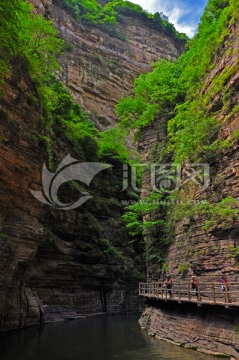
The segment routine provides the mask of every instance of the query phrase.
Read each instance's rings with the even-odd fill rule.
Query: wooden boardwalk
[[[204,304],[211,305],[218,305],[223,306],[227,308],[232,307],[239,307],[239,283],[229,283],[229,290],[225,289],[225,291],[222,290],[220,283],[200,284],[197,295],[192,289],[190,283],[173,283],[173,286],[171,290],[167,289],[165,282],[159,282],[139,283],[139,295],[146,298],[183,303],[195,303],[199,306]]]

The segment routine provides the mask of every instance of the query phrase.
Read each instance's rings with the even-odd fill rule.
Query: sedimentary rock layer
[[[205,97],[209,94],[213,81],[218,76],[226,79],[221,90],[216,97],[212,97],[208,107],[208,115],[214,114],[220,123],[218,138],[231,141],[231,145],[223,152],[213,153],[209,159],[211,184],[204,192],[195,184],[179,190],[179,204],[174,204],[180,208],[180,201],[196,204],[206,200],[215,205],[224,198],[230,196],[238,200],[239,196],[239,185],[238,176],[239,172],[238,143],[236,137],[232,140],[239,125],[239,118],[238,111],[231,111],[239,101],[239,72],[238,68],[239,60],[239,26],[238,21],[228,27],[228,35],[214,56],[203,85],[201,92]],[[222,274],[226,275],[229,282],[234,281],[238,282],[239,265],[237,255],[232,251],[238,248],[238,237],[239,231],[237,218],[233,224],[222,224],[223,220],[211,227],[205,228],[204,226],[208,218],[207,214],[198,213],[190,216],[186,214],[177,223],[165,261],[166,275],[170,274],[175,282],[189,284],[191,275],[196,274],[200,283],[205,283],[209,285],[215,281],[219,285]],[[238,359],[239,355],[238,318],[237,309],[227,309],[223,307],[197,307],[193,305],[185,305],[159,302],[150,302],[141,319],[141,325],[150,332],[165,340],[216,353],[228,354]],[[155,144],[165,142],[165,131],[156,123],[142,132],[139,147],[144,161],[149,159],[149,154]],[[150,178],[147,174],[144,178],[145,188],[150,189]],[[232,76],[225,76],[230,69],[234,69]],[[165,123],[160,118],[158,122]],[[157,280],[157,274],[153,275]]]
[[[205,352],[205,353],[218,355],[227,354],[238,360],[239,354],[239,335],[235,331],[235,326],[239,320],[237,310],[226,310],[226,308],[213,306],[209,307],[203,306],[198,308],[196,304],[183,305],[181,304],[159,303],[158,301],[158,306],[148,306],[144,312],[140,320],[140,325],[152,335],[164,340],[189,348]]]
[[[41,13],[46,13],[52,20],[60,35],[66,42],[65,51],[60,61],[62,69],[59,76],[73,95],[75,100],[88,112],[92,115],[99,128],[103,129],[110,125],[115,124],[117,121],[114,111],[114,107],[118,99],[124,96],[129,95],[132,90],[134,79],[140,74],[151,70],[151,63],[156,61],[159,57],[174,60],[184,51],[184,42],[179,40],[174,39],[153,29],[136,17],[128,16],[124,16],[123,23],[119,23],[116,30],[121,33],[125,40],[117,38],[89,25],[88,26],[81,24],[65,10],[54,0],[31,0],[36,10]]]
[[[111,254],[107,253],[107,247],[99,239],[98,233],[101,231],[106,242],[113,243],[119,248],[126,248],[128,243],[126,230],[122,229],[121,216],[121,209],[115,205],[115,201],[110,201],[105,175],[97,184],[98,201],[78,211],[62,212],[43,205],[33,198],[29,190],[40,190],[42,166],[48,157],[42,136],[42,105],[37,91],[24,65],[16,62],[13,66],[13,74],[4,87],[4,95],[0,104],[0,131],[1,135],[0,154],[0,298],[0,330],[7,330],[67,318],[77,317],[83,314],[104,312],[117,313],[139,311],[141,305],[135,291],[136,287],[130,280],[132,274],[128,274],[127,278],[122,278],[124,265]],[[53,20],[61,35],[68,43],[61,58],[61,69],[59,75],[75,98],[93,117],[99,128],[104,128],[116,121],[113,108],[115,103],[120,96],[130,94],[134,78],[140,73],[150,69],[150,63],[160,55],[174,60],[182,50],[182,45],[162,34],[149,28],[138,20],[130,17],[126,19],[124,24],[118,25],[128,39],[124,42],[94,28],[81,25],[54,1],[33,0],[32,2],[37,12],[44,13]],[[55,135],[52,144],[53,163],[58,164],[72,150],[67,142]]]

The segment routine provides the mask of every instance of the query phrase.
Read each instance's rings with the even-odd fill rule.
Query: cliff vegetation
[[[188,42],[188,49],[175,63],[162,59],[155,63],[153,71],[147,74],[142,74],[135,82],[134,95],[121,99],[116,108],[117,114],[121,119],[120,126],[126,130],[133,129],[138,129],[136,141],[144,128],[151,127],[160,122],[166,126],[167,134],[164,140],[157,144],[151,149],[149,162],[180,164],[184,165],[188,163],[207,163],[213,168],[226,152],[237,142],[238,134],[237,129],[226,139],[220,136],[220,130],[222,126],[221,114],[222,110],[228,119],[238,112],[238,104],[235,97],[235,88],[228,85],[238,69],[238,62],[224,67],[217,71],[210,81],[210,86],[205,90],[209,82],[208,78],[218,64],[214,61],[217,55],[222,50],[225,43],[230,37],[231,30],[238,20],[238,5],[236,0],[209,0],[199,25],[198,32],[194,38]],[[145,233],[151,248],[149,259],[155,258],[150,263],[153,268],[168,270],[163,268],[163,258],[165,254],[165,238],[168,248],[174,236],[174,230],[179,219],[184,220],[189,218],[193,222],[200,214],[208,219],[202,228],[205,230],[213,227],[216,223],[225,228],[232,227],[232,219],[236,218],[238,210],[238,203],[230,197],[211,195],[210,199],[203,197],[200,204],[193,204],[196,194],[195,184],[191,182],[182,190],[176,192],[162,186],[153,195],[158,201],[152,212],[145,203],[150,202],[150,197],[140,206],[136,204],[129,207],[125,218],[128,223],[128,228],[137,227],[139,233]],[[145,216],[155,218],[158,223],[149,231],[142,220]],[[237,47],[232,47],[229,55],[237,57]],[[216,182],[214,168],[212,180]]]
[[[150,14],[142,9],[142,7],[129,1],[119,0],[113,0],[109,1],[103,6],[98,3],[97,0],[84,0],[80,1],[74,0],[58,0],[62,6],[68,8],[76,17],[81,22],[91,24],[109,32],[113,35],[128,40],[123,35],[115,29],[117,23],[126,21],[124,19],[124,15],[136,17],[153,28],[174,38],[183,39],[187,39],[186,35],[176,31],[175,27],[170,23],[165,15],[161,13]]]
[[[1,115],[1,147],[11,152],[6,134],[18,127],[18,136],[11,146],[20,147],[19,139],[24,138],[27,144],[28,154],[32,151],[38,154],[40,163],[46,161],[49,170],[53,171],[67,152],[80,161],[102,162],[111,164],[114,168],[104,172],[104,176],[99,176],[92,185],[93,200],[82,209],[72,212],[71,217],[53,210],[49,214],[47,209],[43,209],[41,214],[36,215],[43,226],[46,237],[43,241],[36,236],[38,257],[44,256],[67,257],[64,249],[60,251],[57,244],[60,238],[70,242],[73,247],[71,258],[72,263],[79,257],[78,264],[82,278],[78,286],[90,287],[88,283],[93,282],[91,288],[109,291],[116,282],[133,282],[143,278],[145,270],[142,239],[136,243],[131,241],[124,227],[121,217],[125,210],[120,200],[138,197],[131,189],[121,193],[123,164],[130,164],[129,152],[125,144],[125,134],[121,129],[113,128],[100,133],[92,120],[73,99],[71,95],[57,78],[59,67],[58,58],[62,51],[63,41],[59,37],[51,22],[40,15],[36,15],[27,1],[21,0],[8,1],[4,0],[0,2],[0,22],[1,28],[0,39]],[[18,103],[11,107],[6,99],[6,83],[25,97],[22,101],[23,114],[28,114],[27,122],[37,117],[37,122],[32,121],[28,130],[24,130],[26,124],[16,123]],[[67,183],[59,193],[62,202],[78,198],[81,191],[88,190],[75,180]],[[13,254],[15,237],[7,229],[1,233],[1,242],[7,242]],[[10,327],[7,314],[2,322],[2,328]],[[30,272],[32,260],[24,259],[25,267]],[[19,211],[5,203],[1,204],[14,213]],[[3,313],[9,314],[7,305],[2,301]],[[72,279],[77,276],[73,267],[71,274]],[[30,85],[25,85],[24,80],[30,78]],[[25,213],[30,214],[32,210],[22,210],[21,214]],[[24,206],[30,206],[31,200],[25,202]],[[16,264],[15,274],[21,271]],[[63,273],[60,282],[64,281]],[[23,145],[20,151],[25,151]],[[75,221],[74,226],[70,225]],[[27,157],[27,152],[23,156]]]

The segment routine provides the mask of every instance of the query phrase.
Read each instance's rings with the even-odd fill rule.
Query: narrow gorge
[[[239,81],[239,21],[237,0],[209,0],[195,36],[191,39],[178,32],[163,13],[150,14],[137,5],[123,0],[100,1],[46,0],[3,0],[0,4],[1,27],[0,44],[0,166],[0,332],[47,323],[104,314],[142,313],[140,324],[151,336],[184,347],[234,359],[239,359],[239,301],[224,306],[174,301],[138,296],[139,283],[153,284],[171,277],[174,285],[190,286],[191,277],[196,276],[202,289],[205,284],[221,284],[222,275],[239,291],[239,163],[238,159]],[[95,164],[90,177],[74,173],[73,167],[81,164]],[[81,207],[73,207],[81,196],[90,197]],[[68,166],[70,172],[62,175]]]
[[[144,278],[145,269],[142,240],[131,245],[129,236],[121,218],[124,210],[121,200],[135,198],[134,192],[120,192],[122,187],[123,161],[110,150],[99,158],[96,141],[75,125],[73,120],[71,125],[68,113],[73,112],[75,116],[89,117],[99,129],[104,129],[116,123],[114,107],[119,98],[132,92],[134,79],[141,73],[150,70],[150,64],[160,55],[173,61],[182,53],[185,42],[156,30],[137,16],[124,16],[118,30],[124,39],[113,37],[106,31],[100,30],[89,24],[81,24],[61,1],[32,1],[34,13],[52,20],[60,37],[64,39],[63,50],[59,58],[60,66],[57,76],[65,85],[81,108],[77,108],[70,96],[60,84],[54,84],[49,95],[57,97],[55,107],[50,116],[47,101],[39,90],[39,85],[29,72],[27,61],[22,61],[21,55],[16,55],[11,61],[10,73],[3,86],[3,94],[1,100],[1,145],[0,149],[1,167],[1,278],[1,330],[5,330],[63,319],[76,318],[88,313],[118,313],[139,311],[142,307],[138,297],[138,281]],[[41,190],[42,163],[46,162],[48,169],[53,171],[68,154],[80,161],[98,161],[109,162],[114,168],[99,175],[92,184],[93,199],[77,210],[61,211],[39,203],[31,194],[29,190]],[[66,185],[63,191],[75,200],[80,190]],[[71,127],[67,129],[61,118],[69,122]],[[79,131],[79,137],[73,138],[74,131]],[[145,43],[140,42],[143,36]]]

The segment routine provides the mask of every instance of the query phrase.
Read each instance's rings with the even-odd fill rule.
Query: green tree
[[[58,64],[56,58],[61,49],[62,41],[56,37],[57,33],[50,21],[45,20],[43,16],[33,14],[32,9],[28,2],[23,0],[14,0],[10,2],[6,0],[2,0],[0,4],[0,73],[2,84],[6,77],[10,75],[11,63],[14,58],[18,58],[18,63],[23,62],[28,65],[28,69],[33,79],[39,82],[48,80],[52,76],[52,72],[58,68]]]
[[[174,110],[175,104],[183,102],[186,92],[185,85],[180,79],[180,75],[182,74],[183,66],[179,64],[163,59],[159,59],[157,63],[153,64],[153,71],[147,74],[142,74],[135,81],[134,96],[128,97],[121,99],[116,107],[116,112],[121,120],[120,125],[127,129],[146,127],[156,119],[162,117],[171,117],[175,114]]]

